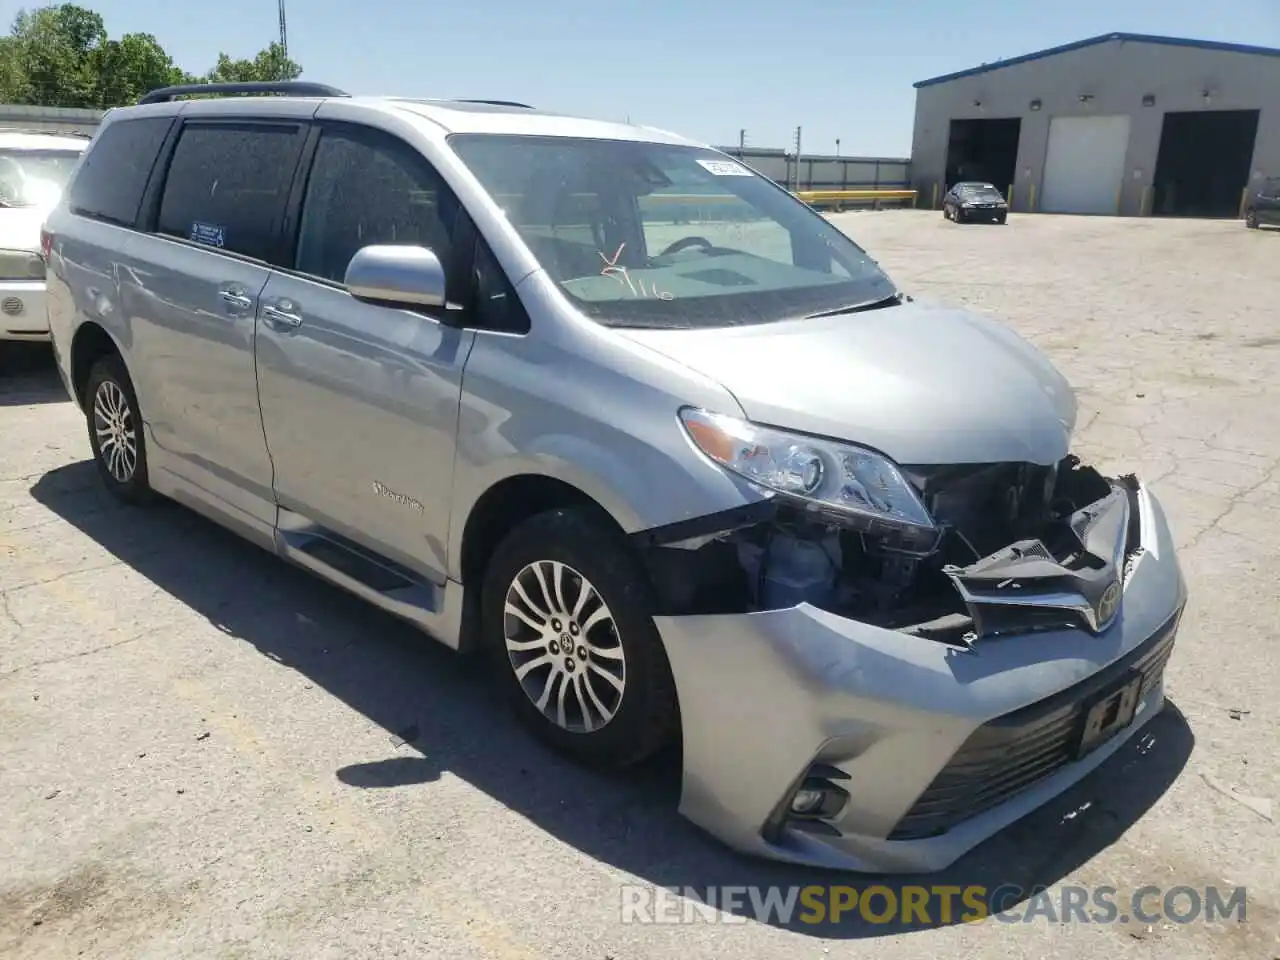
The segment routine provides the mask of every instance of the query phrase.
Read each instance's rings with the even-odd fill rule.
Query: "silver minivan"
[[[586,763],[626,766],[676,742],[683,767],[681,813],[737,849],[784,860],[869,871],[936,870],[1083,777],[1156,715],[1186,591],[1162,508],[1138,479],[1105,477],[1070,453],[1077,408],[1071,388],[1040,353],[995,320],[907,296],[854,241],[779,186],[719,151],[655,129],[562,116],[511,103],[352,97],[322,85],[259,85],[158,91],[107,117],[46,229],[50,324],[62,378],[87,418],[89,443],[107,488],[129,503],[169,497],[416,625],[447,646],[491,656],[496,679],[533,732]]]

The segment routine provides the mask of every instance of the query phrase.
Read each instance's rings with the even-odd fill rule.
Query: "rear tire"
[[[482,638],[497,680],[522,722],[540,739],[577,760],[593,767],[623,767],[638,763],[660,750],[680,728],[674,682],[662,642],[653,621],[654,598],[645,573],[622,534],[595,510],[572,508],[544,512],[521,524],[495,549],[482,584]]]
[[[1259,223],[1256,210],[1251,210],[1247,212],[1245,223],[1246,227],[1250,229],[1259,229]]]
[[[100,475],[109,492],[123,502],[137,505],[151,501],[153,496],[149,483],[142,419],[133,385],[123,362],[117,355],[109,354],[97,360],[91,370],[85,389],[86,418],[91,449]]]

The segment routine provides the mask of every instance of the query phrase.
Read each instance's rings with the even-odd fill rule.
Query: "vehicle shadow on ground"
[[[13,406],[63,402],[68,402],[70,398],[58,374],[49,344],[8,342],[0,342],[0,406]]]
[[[697,891],[729,886],[889,885],[980,885],[992,891],[1012,884],[1026,892],[1003,901],[1000,908],[1013,909],[1039,888],[1055,884],[1114,842],[1156,802],[1178,775],[1192,750],[1193,736],[1181,713],[1171,704],[1126,746],[1077,786],[936,875],[876,878],[785,866],[736,855],[678,816],[679,760],[674,751],[622,776],[590,773],[545,750],[525,733],[493,695],[479,658],[457,656],[391,617],[305,573],[172,503],[143,509],[114,506],[102,490],[91,461],[52,470],[31,487],[35,499],[223,631],[230,642],[247,642],[276,662],[286,665],[389,732],[386,753],[334,772],[351,789],[413,789],[450,771],[564,843],[657,887]],[[957,896],[952,917],[931,913],[928,922],[903,923],[901,915],[872,924],[851,911],[838,922],[817,918],[800,903],[790,917],[756,915],[748,897],[740,897],[739,916],[806,935],[847,939],[875,937],[959,922],[965,909]],[[621,921],[625,894],[620,888],[617,902]]]

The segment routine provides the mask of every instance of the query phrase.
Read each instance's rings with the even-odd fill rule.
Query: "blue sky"
[[[908,156],[916,80],[1115,30],[1280,46],[1280,0],[1086,0],[1040,4],[1007,0],[615,0],[454,0],[287,0],[290,54],[304,66],[304,78],[333,84],[355,93],[514,99],[549,108],[654,125],[717,144],[735,144],[743,127],[750,145],[789,146],[796,126],[802,126],[804,152],[833,152],[839,137],[844,155]],[[277,36],[277,0],[153,3],[140,0],[78,0],[104,15],[111,36],[134,31],[153,32],[180,65],[195,72],[211,67],[219,50],[248,57]],[[24,4],[0,0],[0,23],[8,24]]]

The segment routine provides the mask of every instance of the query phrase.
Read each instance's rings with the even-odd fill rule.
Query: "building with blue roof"
[[[1128,33],[1111,33],[917,82],[911,177],[924,205],[936,204],[952,183],[968,180],[988,181],[1011,194],[1012,210],[1101,215],[1239,217],[1247,199],[1269,177],[1280,176],[1280,49]]]

